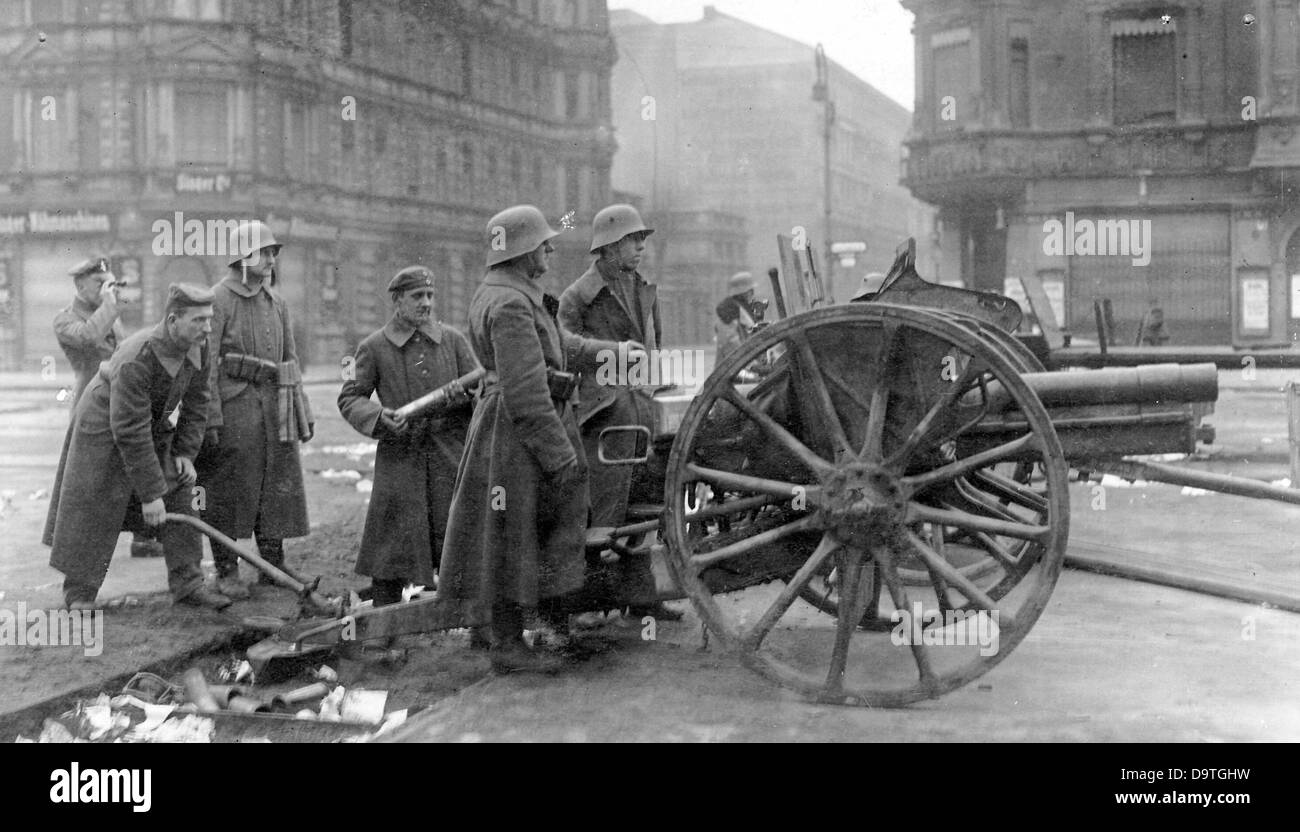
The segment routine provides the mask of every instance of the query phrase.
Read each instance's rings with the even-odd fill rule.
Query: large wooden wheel
[[[1020,376],[1023,364],[984,332],[938,312],[879,303],[821,309],[781,321],[746,343],[716,369],[685,415],[667,463],[664,534],[676,579],[716,638],[761,674],[824,701],[895,707],[950,691],[987,672],[1019,643],[1041,613],[1059,575],[1068,531],[1067,467],[1047,413]],[[978,428],[994,381],[1007,391],[1027,426],[1022,437],[993,446],[978,441]],[[835,586],[834,619],[798,600],[819,576]],[[731,504],[748,509],[721,525],[688,511],[685,495],[699,495],[703,483],[713,497],[707,513],[717,517]],[[774,373],[752,389],[736,383],[741,370],[762,355],[780,355]],[[904,583],[908,569],[926,575],[924,586]],[[1009,467],[1024,476],[1000,474]]]

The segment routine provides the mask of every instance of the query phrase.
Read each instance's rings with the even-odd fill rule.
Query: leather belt
[[[575,374],[547,368],[546,373],[547,383],[552,400],[560,402],[568,402],[572,400],[578,388],[578,376]],[[499,386],[500,380],[497,371],[488,370],[485,374],[483,381],[483,394],[489,393],[492,388]]]

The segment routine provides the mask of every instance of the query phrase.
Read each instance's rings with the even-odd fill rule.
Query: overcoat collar
[[[254,297],[258,292],[265,291],[269,298],[275,299],[275,295],[268,284],[267,280],[260,281],[256,288],[243,283],[241,279],[237,279],[232,275],[228,275],[222,280],[221,284],[227,287],[237,294],[243,297],[248,298]]]
[[[202,360],[200,344],[196,344],[190,347],[188,351],[181,352],[171,340],[168,335],[165,322],[160,322],[154,327],[148,339],[154,346],[154,355],[171,377],[175,378],[180,369],[183,360],[188,359],[196,370],[202,369]]]
[[[606,261],[596,259],[592,265],[573,285],[574,290],[582,306],[590,305],[601,290],[607,287],[609,280],[620,273]],[[646,289],[654,287],[639,272],[633,271],[631,275],[638,292],[642,292]],[[617,301],[618,297],[617,293],[611,293]]]
[[[390,342],[400,348],[407,343],[416,330],[396,315],[393,315],[384,327],[384,333]],[[439,322],[432,319],[417,329],[436,344],[440,344],[443,330]]]
[[[536,281],[527,277],[523,270],[515,266],[490,269],[483,279],[483,285],[499,286],[512,288],[523,293],[535,306],[546,311],[545,294]]]

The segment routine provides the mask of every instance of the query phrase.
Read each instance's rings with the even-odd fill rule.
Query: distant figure
[[[717,348],[717,363],[721,363],[729,353],[735,350],[753,331],[755,324],[750,308],[755,288],[755,282],[750,272],[742,271],[733,275],[728,281],[728,295],[716,305],[715,329]]]
[[[1162,346],[1168,342],[1171,336],[1165,328],[1163,311],[1161,307],[1153,306],[1143,317],[1140,323],[1136,342],[1137,346]]]

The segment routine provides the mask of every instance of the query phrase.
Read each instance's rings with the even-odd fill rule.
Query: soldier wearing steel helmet
[[[581,336],[616,341],[637,341],[653,352],[661,345],[662,327],[656,289],[638,271],[646,238],[653,233],[634,206],[616,203],[601,210],[594,217],[590,253],[597,256],[587,271],[569,286],[560,296],[559,321],[566,329]],[[584,449],[590,471],[591,525],[614,528],[625,523],[634,471],[630,466],[602,464],[598,456],[601,431],[613,426],[632,425],[653,426],[651,391],[635,387],[616,373],[584,373],[575,414],[582,431]],[[628,610],[636,619],[646,615],[678,621],[682,614],[654,601],[655,587],[649,556],[625,556],[613,567],[618,596],[642,601]],[[636,456],[636,437],[626,433],[606,436],[606,456],[618,459]]]
[[[601,350],[619,350],[618,343],[586,339],[563,330],[557,320],[558,302],[537,284],[547,270],[555,232],[537,207],[520,204],[495,215],[487,224],[488,270],[470,305],[470,344],[487,373],[480,402],[472,418],[458,474],[442,556],[438,596],[469,624],[490,623],[492,634],[491,661],[495,671],[554,671],[561,665],[555,656],[529,647],[522,638],[524,613],[534,607],[554,618],[564,615],[565,601],[584,586],[584,544],[588,507],[588,471],[571,403],[576,386],[575,371],[594,370]],[[624,349],[642,350],[641,344],[624,344]]]
[[[755,327],[750,305],[752,301],[756,284],[750,272],[742,271],[735,274],[728,280],[728,295],[718,303],[715,310],[717,317],[715,324],[715,330],[717,349],[717,362],[721,363],[728,354],[736,349],[749,335]]]
[[[308,414],[306,429],[299,432],[295,420],[281,418],[286,394],[302,393],[290,385],[299,369],[289,309],[274,286],[279,245],[268,227],[260,221],[240,222],[230,235],[228,275],[215,286],[211,342],[214,353],[210,378],[211,402],[203,451],[198,459],[199,483],[206,490],[204,520],[234,539],[254,536],[261,556],[278,567],[284,563],[283,539],[304,536],[310,532],[297,443],[310,440],[314,427]],[[222,548],[214,547],[219,591],[235,600],[249,598],[248,590],[239,579],[237,559]]]

